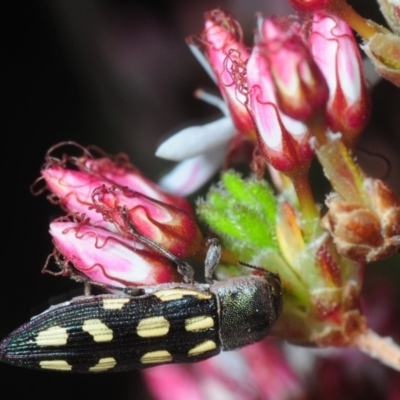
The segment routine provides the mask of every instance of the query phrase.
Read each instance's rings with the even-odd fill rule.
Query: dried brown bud
[[[329,210],[322,220],[322,226],[332,234],[336,246],[339,253],[353,260],[370,262],[386,258],[399,250],[400,246],[400,202],[392,190],[382,181],[375,179],[366,179],[364,185],[369,204],[353,203],[344,200],[336,194],[329,197],[326,202]]]

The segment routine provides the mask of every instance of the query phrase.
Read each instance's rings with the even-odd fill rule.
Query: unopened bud
[[[329,210],[322,220],[322,224],[333,236],[338,252],[353,260],[370,262],[386,258],[400,249],[400,203],[391,189],[382,181],[375,179],[366,179],[364,187],[371,206],[344,201],[337,195],[331,196],[326,202]]]
[[[122,210],[124,207],[127,211],[127,215],[138,232],[178,257],[192,256],[198,252],[204,249],[205,244],[199,228],[193,218],[182,210],[172,205],[166,204],[124,187],[113,186],[111,187],[102,186],[93,191],[93,206],[97,212],[101,213],[106,221],[111,222],[117,225],[119,229],[129,235],[131,233],[122,217]]]
[[[246,89],[246,85],[244,73],[249,55],[249,51],[243,42],[241,27],[229,14],[220,9],[215,9],[205,14],[205,28],[200,36],[201,44],[204,49],[204,53],[215,75],[220,91],[228,106],[233,122],[240,133],[249,135],[254,135],[254,125],[251,117],[245,106],[246,99],[243,93]]]
[[[42,170],[41,173],[46,182],[48,188],[51,192],[50,199],[54,202],[59,203],[68,213],[79,213],[83,214],[90,219],[92,224],[100,225],[110,230],[114,230],[114,226],[104,221],[101,215],[93,209],[92,196],[92,191],[106,182],[94,175],[79,171],[65,168],[58,166],[51,166]]]
[[[249,92],[249,103],[251,112],[257,127],[257,134],[259,146],[262,154],[273,167],[279,171],[291,171],[297,168],[303,167],[310,162],[314,154],[309,143],[310,133],[306,125],[283,114],[279,109],[276,98],[274,84],[270,71],[268,61],[265,55],[265,49],[261,46],[256,45],[253,49],[252,53],[247,65],[247,77]]]
[[[326,110],[327,123],[332,132],[340,132],[345,142],[350,146],[354,144],[369,120],[370,110],[370,100],[364,76],[362,60],[359,48],[351,29],[345,22],[338,18],[320,13],[316,13],[313,17],[312,31],[309,40],[311,51],[329,86],[329,99]]]
[[[281,111],[290,117],[302,121],[306,121],[316,114],[322,112],[325,108],[329,94],[328,87],[324,77],[314,60],[310,51],[298,33],[298,24],[285,18],[271,18],[263,21],[259,39],[257,44],[265,49],[265,55],[269,61],[269,65],[275,86],[277,101]]]
[[[128,187],[130,189],[136,191],[154,199],[165,203],[174,205],[185,211],[190,215],[194,215],[193,209],[189,202],[182,197],[173,195],[164,191],[156,184],[147,178],[135,167],[130,163],[126,155],[121,154],[112,159],[108,157],[98,158],[92,158],[80,159],[79,165],[90,175],[94,175],[102,179],[104,184],[108,179],[110,184]]]
[[[84,223],[80,223],[60,221],[50,223],[50,231],[58,251],[62,254],[63,258],[58,260],[62,266],[73,266],[78,272],[87,276],[90,280],[104,284],[120,287],[146,285],[151,285],[181,280],[175,266],[170,261],[160,254],[146,248],[141,244],[101,228]]]

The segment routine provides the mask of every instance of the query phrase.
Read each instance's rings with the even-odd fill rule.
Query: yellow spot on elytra
[[[99,372],[107,370],[112,368],[117,364],[116,360],[112,357],[106,357],[108,358],[103,358],[99,359],[98,363],[94,366],[89,368],[89,372]]]
[[[130,301],[130,299],[128,298],[107,298],[103,299],[103,307],[104,309],[113,310],[122,309],[124,305]]]
[[[154,295],[160,299],[162,301],[170,301],[183,298],[183,296],[192,296],[200,300],[204,300],[209,299],[212,297],[209,293],[191,290],[187,289],[178,288],[174,289],[166,289],[155,292],[154,291]]]
[[[192,317],[194,318],[189,318],[185,320],[185,329],[188,331],[199,331],[204,330],[210,328],[214,326],[214,321],[211,317],[203,315],[202,316]]]
[[[159,350],[157,351],[149,352],[144,354],[140,359],[140,360],[143,364],[152,363],[164,363],[168,362],[172,360],[172,356],[168,351],[164,350]]]
[[[167,334],[169,330],[170,324],[167,319],[161,316],[151,317],[143,319],[140,321],[137,327],[137,334],[141,337],[159,337],[163,336]]]
[[[59,346],[66,345],[68,337],[67,329],[59,326],[54,326],[39,332],[36,338],[36,344],[39,346]]]
[[[202,343],[189,350],[188,355],[191,356],[196,356],[206,352],[214,350],[217,347],[215,342],[210,340],[208,340]]]
[[[44,369],[49,369],[63,371],[70,371],[72,370],[72,366],[68,364],[65,360],[49,360],[45,361],[40,361],[39,366]]]
[[[107,342],[113,340],[113,331],[109,328],[99,319],[90,319],[83,322],[82,330],[89,333],[93,338],[94,342]]]

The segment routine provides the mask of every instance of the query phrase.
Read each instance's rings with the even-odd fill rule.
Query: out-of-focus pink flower
[[[65,269],[73,265],[75,269],[87,276],[90,280],[104,284],[120,287],[144,285],[151,285],[176,281],[181,281],[181,277],[177,273],[176,267],[163,256],[148,249],[140,243],[103,229],[84,222],[80,223],[63,221],[55,221],[50,224],[50,231],[57,249],[62,255],[57,256],[59,262]]]
[[[144,376],[150,390],[156,400],[184,400],[188,399],[205,400],[213,398],[220,398],[234,400],[254,400],[263,399],[267,400],[298,399],[304,398],[304,392],[299,378],[287,363],[283,355],[272,340],[263,341],[234,352],[224,352],[213,358],[191,365],[170,365],[144,370]]]
[[[343,3],[343,0],[289,0],[289,2],[292,6],[292,7],[301,12],[310,12],[325,11],[331,8],[335,8],[337,4]]]
[[[271,74],[274,81],[277,100],[280,110],[287,115],[297,120],[305,121],[324,110],[329,96],[328,87],[322,74],[312,57],[308,48],[298,33],[300,26],[297,22],[291,21],[287,18],[272,18],[263,20],[260,30],[261,35],[257,44],[263,52],[263,54],[268,60]]]
[[[149,390],[156,400],[184,400],[188,399],[203,400],[218,398],[233,400],[271,400],[294,399],[299,400],[313,398],[328,400],[343,398],[365,398],[369,396],[374,399],[387,398],[393,400],[398,400],[397,392],[399,385],[398,373],[389,369],[364,355],[357,349],[314,349],[290,345],[285,345],[282,352],[277,343],[270,338],[236,351],[222,352],[217,356],[196,364],[186,364],[166,365],[144,370],[143,374]],[[367,307],[379,308],[374,311],[379,319],[383,313],[385,323],[397,324],[397,310],[394,306],[383,310],[379,306],[382,299],[384,308],[394,304],[394,298],[387,299],[376,298],[375,290]],[[387,287],[380,286],[382,295],[388,295]]]
[[[364,76],[361,55],[353,34],[349,26],[339,18],[315,12],[313,19],[312,30],[309,40],[311,51],[328,84],[330,93],[326,114],[328,125],[333,132],[341,132],[346,143],[352,146],[368,121],[370,113],[370,101]]]
[[[275,85],[270,70],[270,66],[266,54],[268,50],[265,45],[262,32],[260,32],[257,41],[247,65],[247,78],[249,94],[250,109],[257,128],[258,143],[261,150],[266,159],[275,169],[285,172],[298,168],[309,163],[313,156],[313,152],[309,143],[310,133],[306,125],[283,114],[278,107],[275,91]]]

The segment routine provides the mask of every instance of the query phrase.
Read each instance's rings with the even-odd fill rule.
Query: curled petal
[[[227,145],[222,145],[201,155],[183,161],[177,165],[166,175],[159,181],[160,186],[166,190],[181,196],[187,196],[199,190],[220,168],[224,161],[227,149]]]
[[[228,144],[231,139],[235,136],[236,130],[230,117],[225,117],[216,121],[200,126],[195,126],[183,129],[168,139],[160,145],[156,152],[156,156],[173,161],[180,161],[195,157],[217,147]]]

